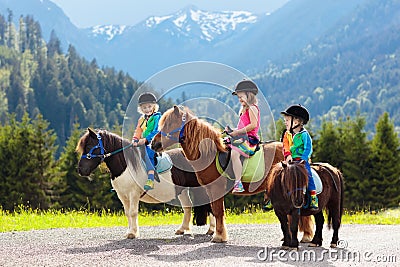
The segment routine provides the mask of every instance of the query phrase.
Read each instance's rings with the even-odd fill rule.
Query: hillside
[[[54,33],[46,44],[41,34],[39,23],[29,16],[21,17],[18,28],[12,23],[8,23],[4,17],[0,15],[0,68],[0,120],[3,124],[9,114],[14,113],[18,120],[22,118],[27,111],[32,118],[39,114],[43,115],[44,119],[50,122],[50,128],[54,129],[58,137],[58,143],[62,146],[70,135],[75,123],[79,123],[82,128],[90,126],[111,128],[122,124],[125,110],[132,95],[138,87],[138,83],[125,73],[108,67],[100,68],[95,60],[89,62],[82,58],[73,46],[69,46],[67,53],[63,53],[60,45],[60,41]]]
[[[400,132],[400,23],[400,1],[396,0],[370,1],[362,6],[332,29],[305,48],[302,52],[291,58],[291,64],[282,65],[273,71],[271,67],[258,81],[262,84],[268,96],[275,105],[276,111],[283,109],[286,104],[282,99],[290,99],[290,101],[303,103],[309,107],[312,113],[320,117],[314,122],[318,123],[322,116],[335,119],[342,118],[360,113],[367,117],[367,128],[372,129],[376,120],[384,111],[388,111],[394,121],[398,131]]]
[[[18,30],[18,14],[35,13],[33,19],[38,18],[45,41],[50,39],[52,28],[60,42],[60,49],[65,53],[69,53],[68,47],[71,43],[79,55],[94,61],[97,66],[109,65],[127,72],[131,76],[138,80],[142,80],[162,69],[178,63],[194,60],[208,60],[227,64],[257,80],[277,118],[282,109],[290,103],[302,103],[308,106],[314,118],[313,122],[317,127],[324,116],[335,119],[342,118],[360,113],[367,116],[367,129],[372,131],[377,118],[385,111],[390,112],[399,133],[400,126],[399,109],[399,24],[399,0],[380,1],[372,0],[338,1],[300,0],[292,0],[280,9],[269,15],[252,14],[247,12],[213,12],[200,10],[193,6],[189,6],[175,13],[157,17],[151,17],[137,25],[101,25],[88,29],[77,29],[59,8],[47,0],[22,0],[18,1],[0,0],[0,10],[5,10],[7,6],[15,8],[13,20]],[[93,94],[99,105],[104,105],[103,100]],[[88,85],[88,91],[96,90]],[[5,22],[9,19],[5,13]]]

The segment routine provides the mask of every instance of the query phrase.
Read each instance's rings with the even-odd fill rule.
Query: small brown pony
[[[199,183],[205,187],[210,198],[212,211],[216,219],[216,230],[211,242],[225,242],[229,239],[225,223],[224,206],[224,195],[228,193],[232,188],[228,183],[227,178],[221,176],[216,166],[216,158],[217,152],[222,153],[227,153],[226,147],[223,143],[220,130],[218,130],[205,121],[195,117],[187,107],[181,108],[176,106],[166,111],[161,118],[159,123],[160,131],[154,138],[152,142],[152,148],[156,151],[161,151],[176,143],[180,144],[186,156],[195,170]],[[265,166],[264,177],[261,181],[253,183],[243,183],[245,190],[244,192],[235,194],[242,195],[251,195],[266,191],[268,174],[271,166],[283,160],[282,146],[282,142],[271,142],[260,146],[264,151],[264,158]],[[299,225],[305,233],[304,239],[310,238],[313,234],[311,217],[304,217]]]
[[[311,164],[313,169],[318,173],[321,179],[323,187],[322,192],[318,195],[319,203],[318,211],[302,208],[308,204],[305,197],[304,190],[308,183],[308,174],[303,162],[295,162],[287,163],[283,162],[275,165],[272,169],[268,181],[267,193],[272,202],[276,214],[280,221],[282,230],[284,237],[283,248],[298,249],[297,228],[297,223],[300,216],[305,216],[314,215],[316,224],[316,229],[314,237],[309,246],[313,247],[322,245],[322,231],[324,220],[323,209],[326,208],[328,215],[328,226],[333,226],[333,235],[331,243],[331,247],[336,247],[338,240],[338,231],[340,226],[343,209],[343,177],[340,171],[336,168],[326,163]],[[287,215],[291,215],[291,221],[288,222]]]

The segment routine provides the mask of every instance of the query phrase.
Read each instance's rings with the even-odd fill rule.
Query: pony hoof
[[[226,243],[227,241],[228,240],[224,240],[220,237],[213,237],[211,241],[211,242],[216,243]]]
[[[298,247],[289,247],[289,249],[287,250],[294,251],[298,251]]]
[[[130,233],[126,235],[126,239],[133,239],[137,238],[137,235],[133,234],[134,233]]]
[[[194,239],[194,234],[190,233],[186,233],[188,234],[183,234],[183,237],[189,239]]]
[[[330,246],[330,248],[337,248],[337,244],[333,243],[331,243]]]
[[[287,246],[282,245],[280,248],[280,250],[289,250],[290,248],[291,247]]]
[[[208,235],[212,236],[214,233],[214,231],[210,230],[208,230],[206,234],[207,235]]]
[[[313,243],[311,243],[307,246],[310,247],[320,247],[321,245]]]
[[[175,233],[175,235],[183,235],[184,234],[184,230],[177,230]]]
[[[312,240],[312,238],[308,237],[303,237],[300,242],[301,243],[310,243]]]

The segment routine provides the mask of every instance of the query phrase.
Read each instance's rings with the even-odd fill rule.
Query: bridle
[[[181,126],[176,128],[173,130],[167,133],[162,131],[159,132],[162,136],[180,143],[180,144],[184,143],[185,138],[184,133],[184,129],[186,121],[186,113],[183,113],[181,121]],[[177,138],[173,136],[174,134],[178,133],[179,131],[179,137]]]
[[[98,140],[98,144],[90,149],[90,151],[86,154],[81,156],[81,158],[85,158],[91,160],[89,159],[100,158],[102,162],[103,161],[108,157],[109,157],[123,151],[124,150],[134,145],[132,143],[126,146],[109,153],[105,153],[105,151],[101,135],[98,133],[96,133],[97,138]],[[94,152],[96,149],[100,149],[100,154],[94,154]]]

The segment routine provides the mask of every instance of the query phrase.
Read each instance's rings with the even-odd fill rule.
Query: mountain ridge
[[[108,65],[127,72],[137,80],[144,80],[153,74],[173,65],[189,61],[213,61],[228,65],[237,69],[255,79],[274,110],[281,110],[286,103],[293,102],[302,103],[308,106],[319,122],[325,113],[329,113],[331,117],[344,117],[349,114],[366,114],[371,122],[384,110],[388,110],[394,118],[396,125],[400,125],[399,106],[398,82],[395,77],[400,68],[398,60],[400,53],[397,49],[400,43],[399,30],[400,0],[389,0],[378,3],[372,0],[337,1],[293,0],[271,14],[258,15],[257,20],[246,25],[245,29],[231,31],[233,24],[226,24],[227,32],[221,32],[223,37],[207,40],[202,37],[201,26],[194,32],[193,24],[200,16],[192,6],[178,12],[164,16],[150,17],[135,26],[127,26],[123,28],[105,28],[101,35],[87,37],[88,29],[79,32],[80,39],[75,48],[86,58],[95,58],[99,65]],[[55,32],[61,40],[71,40],[68,31]],[[176,31],[180,33],[179,37],[170,33]],[[4,3],[8,0],[0,0],[0,8]],[[192,26],[191,31],[185,31],[187,26]],[[194,19],[187,20],[188,16],[193,14]],[[49,22],[45,28],[49,31]]]

